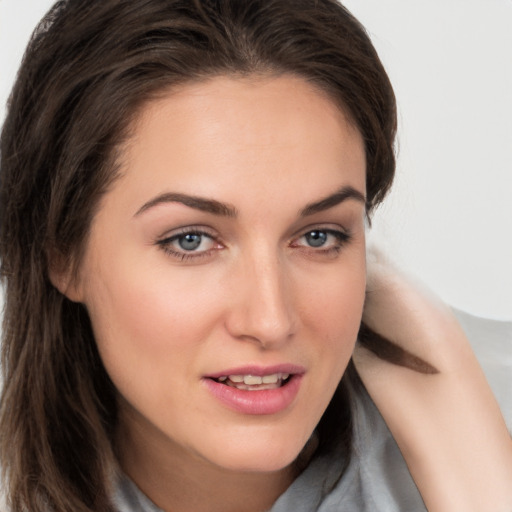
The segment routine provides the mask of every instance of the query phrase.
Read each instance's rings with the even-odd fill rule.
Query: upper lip
[[[301,374],[305,373],[305,368],[300,365],[286,363],[284,364],[280,364],[269,366],[251,365],[232,368],[205,375],[204,377],[216,379],[224,376],[235,375],[243,375],[262,376],[271,375],[279,373],[286,374]]]

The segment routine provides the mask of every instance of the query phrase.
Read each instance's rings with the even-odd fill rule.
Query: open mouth
[[[301,365],[281,364],[273,367],[249,366],[229,369],[203,377],[207,390],[224,405],[238,413],[253,415],[261,415],[276,414],[289,408],[294,402],[300,390],[302,379],[306,371]]]
[[[231,375],[221,376],[217,378],[211,378],[216,382],[241,390],[252,391],[275,389],[282,387],[288,382],[289,382],[293,375],[286,373],[277,373],[263,376],[247,375]]]

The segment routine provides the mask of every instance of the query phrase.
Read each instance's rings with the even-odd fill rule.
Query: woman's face
[[[86,305],[104,365],[119,393],[121,428],[133,453],[153,453],[237,471],[275,471],[289,466],[304,446],[326,408],[351,356],[360,322],[365,290],[365,234],[364,230],[365,158],[361,135],[329,98],[298,77],[285,76],[269,78],[218,78],[182,87],[144,107],[121,156],[121,176],[103,198],[93,223],[78,281],[68,296]]]

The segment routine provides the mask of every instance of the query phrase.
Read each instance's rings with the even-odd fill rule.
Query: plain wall
[[[404,266],[416,274],[451,304],[477,315],[512,320],[512,0],[346,0],[345,4],[367,28],[387,69],[396,92],[400,117],[398,174],[393,192],[375,219],[373,238]]]
[[[417,275],[450,304],[477,315],[512,320],[512,0],[346,0],[345,4],[367,28],[390,75],[398,100],[400,121],[398,173],[393,193],[374,218],[370,238],[385,248],[398,263]],[[26,43],[36,23],[52,2],[45,0],[0,0],[0,119],[4,117],[4,106]]]

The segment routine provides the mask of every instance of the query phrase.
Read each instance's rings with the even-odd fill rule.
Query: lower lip
[[[220,383],[208,378],[203,380],[209,391],[221,402],[232,410],[245,414],[256,415],[269,415],[278,413],[288,408],[294,400],[299,390],[302,378],[302,375],[296,374],[291,377],[287,383],[280,387],[275,389],[259,390],[250,391],[246,390],[242,390]]]

